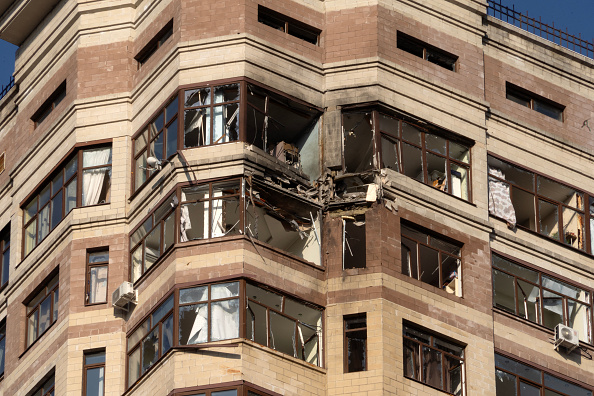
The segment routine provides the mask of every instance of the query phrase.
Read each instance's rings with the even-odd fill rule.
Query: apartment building
[[[0,38],[18,45],[13,85],[0,100],[0,395],[102,395],[231,396],[321,395],[592,396],[594,385],[593,339],[594,247],[594,65],[592,44],[542,28],[525,31],[534,22],[490,0],[74,0],[0,0]]]

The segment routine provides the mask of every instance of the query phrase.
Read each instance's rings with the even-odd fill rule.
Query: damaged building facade
[[[569,49],[516,26],[519,15],[491,0],[434,0],[423,2],[395,0],[108,0],[0,0],[0,38],[18,45],[13,85],[0,100],[0,395],[318,396],[322,395],[591,396],[594,390],[594,258],[594,141],[591,129],[594,105],[594,63],[591,45]]]

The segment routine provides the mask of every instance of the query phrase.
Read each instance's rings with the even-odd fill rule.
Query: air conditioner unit
[[[569,354],[570,353],[579,346],[579,335],[578,331],[570,327],[566,326],[562,324],[558,324],[555,328],[555,342],[554,344],[556,349],[560,346],[567,348]]]
[[[130,303],[137,304],[137,291],[133,289],[133,284],[129,282],[124,282],[112,293],[112,305],[117,308],[126,309],[129,302]]]

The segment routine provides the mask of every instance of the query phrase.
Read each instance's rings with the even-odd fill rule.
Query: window
[[[0,233],[0,288],[5,286],[8,282],[9,278],[10,258],[10,223]]]
[[[4,319],[0,324],[0,379],[4,374],[5,361],[6,339],[6,323]]]
[[[4,153],[0,154],[0,175],[5,169],[5,152],[2,152]]]
[[[506,98],[514,102],[543,114],[559,121],[563,121],[563,113],[565,106],[559,104],[549,100],[536,94],[521,88],[506,81]]]
[[[141,224],[134,229],[130,236],[131,278],[133,283],[139,279],[177,242],[181,243],[234,235],[255,239],[319,265],[321,261],[320,219],[319,208],[312,204],[289,196],[255,180],[251,180],[251,185],[243,179],[233,179],[178,188],[156,207]],[[178,211],[180,221],[174,220]]]
[[[265,7],[258,5],[258,22],[262,23],[275,29],[289,34],[290,35],[315,45],[319,45],[319,38],[321,31],[313,27],[277,12]]]
[[[429,129],[380,112],[376,110],[351,110],[343,113],[344,154],[343,159],[343,169],[345,173],[359,173],[374,169],[378,160],[381,168],[391,169],[462,199],[470,201],[470,142],[441,130]],[[376,151],[376,139],[380,143]]]
[[[47,118],[47,117],[60,102],[65,98],[66,94],[66,81],[64,81],[50,96],[42,105],[32,117],[35,127],[36,127]]]
[[[361,314],[344,316],[344,366],[347,373],[367,370],[367,338],[366,313]]]
[[[136,380],[150,368],[162,356],[173,346],[173,314],[174,296],[170,295],[166,300],[156,308],[153,312],[128,338],[128,386],[132,385]]]
[[[156,169],[147,167],[147,157],[154,157],[160,160],[165,160],[170,158],[178,151],[178,98],[176,97],[170,101],[138,136],[134,140],[134,171],[135,175],[134,182],[134,186],[140,186],[144,184],[150,176]]]
[[[86,290],[85,302],[87,305],[98,304],[107,302],[107,284],[109,253],[107,249],[104,250],[87,252]]]
[[[32,197],[28,198],[22,206],[24,213],[23,219],[24,225],[24,256],[28,255],[61,221],[73,208],[77,207],[95,205],[109,202],[110,198],[111,176],[111,146],[79,150],[69,157],[47,178],[43,181]]]
[[[547,237],[584,251],[590,253],[594,250],[589,242],[588,234],[594,225],[594,197],[557,181],[499,159],[490,155],[488,159],[489,179],[489,210],[492,215],[504,219],[511,227],[516,226],[537,232]]]
[[[104,396],[105,376],[105,351],[104,351],[86,352],[84,353],[83,382],[84,396]]]
[[[358,215],[356,216],[343,216],[343,269],[364,268],[366,267],[366,240],[365,215]]]
[[[35,392],[32,393],[31,396],[54,396],[55,388],[55,376],[52,372],[52,374],[48,379],[43,382],[43,384],[38,387]]]
[[[139,65],[139,67],[143,64],[147,62],[150,57],[167,41],[167,39],[173,35],[173,20],[171,20],[158,32],[154,38],[150,40],[147,44],[138,54],[135,58]]]
[[[257,390],[253,387],[249,385],[244,381],[244,385],[235,385],[223,386],[225,384],[201,386],[197,391],[195,387],[191,391],[177,390],[172,394],[175,396],[241,396],[245,395],[250,396],[266,396],[270,394],[261,390]]]
[[[406,275],[447,291],[458,296],[462,296],[461,279],[461,248],[459,243],[452,243],[444,237],[433,234],[417,226],[410,224],[401,223],[401,239],[402,273]]]
[[[547,372],[532,367],[497,353],[495,355],[496,377],[496,396],[507,396],[511,395],[524,396],[592,396],[592,391],[552,375]]]
[[[494,306],[553,330],[560,322],[578,331],[580,340],[592,344],[591,328],[592,300],[591,292],[579,287],[554,278],[546,274],[517,264],[497,254],[492,254],[493,272],[493,302]]]
[[[57,319],[58,315],[58,309],[59,289],[58,285],[59,273],[50,278],[26,305],[27,323],[27,334],[26,338],[27,342],[26,346],[28,347],[34,343]]]
[[[203,84],[197,87],[179,90],[175,96],[170,99],[150,122],[134,135],[133,192],[145,185],[158,169],[148,168],[146,161],[150,155],[158,159],[169,159],[180,149],[184,150],[211,145],[242,141],[247,143],[282,162],[307,174],[313,181],[320,175],[319,122],[321,110],[303,102],[257,84],[248,79],[242,79],[238,81],[221,84]],[[183,114],[183,126],[178,126],[178,115]],[[302,158],[300,154],[303,149],[308,154]]]
[[[290,298],[286,297],[271,290],[249,284],[246,285],[247,300],[246,321],[247,327],[246,338],[250,339],[255,342],[315,365],[321,366],[321,350],[322,312],[317,308]]]
[[[418,381],[456,396],[465,396],[464,348],[430,332],[420,328],[403,325],[404,376],[413,380]]]
[[[397,48],[416,56],[449,70],[456,71],[456,67],[458,56],[454,55],[423,42],[403,33],[399,31],[397,33]]]
[[[241,279],[221,283],[205,284],[174,289],[127,337],[128,387],[130,387],[173,347],[181,347],[219,341],[242,337],[315,365],[321,366],[322,310],[313,305],[295,300],[264,286],[256,286]],[[173,328],[178,329],[174,335]]]

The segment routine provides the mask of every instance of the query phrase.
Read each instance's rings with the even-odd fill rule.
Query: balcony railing
[[[554,25],[550,26],[541,22],[541,19],[534,19],[515,10],[513,4],[511,8],[501,4],[501,0],[488,0],[488,7],[487,14],[511,24],[568,49],[590,58],[594,59],[594,40],[588,41],[581,38],[581,35],[577,36],[572,35],[565,31],[555,28]]]
[[[15,84],[14,76],[11,76],[9,83],[6,86],[2,85],[2,87],[0,91],[0,100],[6,95]]]

